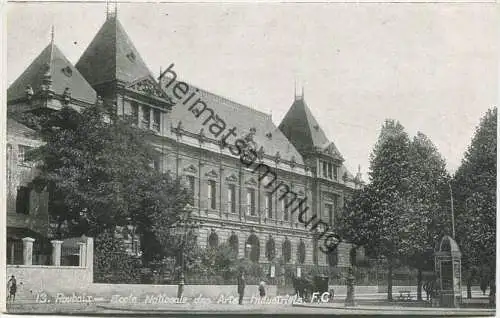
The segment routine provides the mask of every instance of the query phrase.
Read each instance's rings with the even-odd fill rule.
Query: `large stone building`
[[[59,109],[65,105],[80,108],[93,104],[100,98],[115,103],[118,114],[132,114],[140,127],[157,132],[153,142],[158,152],[157,168],[183,178],[194,194],[194,213],[205,222],[198,236],[200,245],[216,245],[226,241],[237,250],[240,257],[249,257],[255,261],[267,262],[274,257],[291,264],[311,264],[348,266],[347,244],[341,244],[337,256],[329,259],[319,251],[319,243],[312,232],[297,221],[297,214],[291,215],[284,199],[279,201],[280,191],[273,192],[261,182],[261,171],[248,168],[218,140],[212,138],[202,119],[196,117],[183,103],[172,104],[173,85],[165,85],[173,79],[171,71],[159,82],[147,67],[116,16],[108,15],[106,21],[76,64],[70,63],[52,41],[8,89],[8,106],[10,112],[32,111],[42,109]],[[334,143],[328,139],[306,104],[303,96],[296,96],[288,112],[278,127],[273,122],[271,116],[191,85],[198,97],[222,119],[228,127],[236,127],[239,136],[244,137],[258,153],[260,162],[276,170],[277,182],[283,182],[301,198],[307,198],[308,216],[317,215],[326,223],[333,224],[338,216],[339,210],[354,188],[362,184],[359,172],[356,178],[346,169],[343,158]],[[9,118],[8,135],[9,177],[7,218],[11,242],[22,235],[47,235],[47,194],[36,189],[30,182],[33,172],[25,165],[23,154],[28,148],[39,144],[31,130]]]

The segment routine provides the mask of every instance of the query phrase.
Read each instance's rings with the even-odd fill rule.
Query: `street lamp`
[[[452,230],[452,238],[455,239],[455,233],[454,210],[453,193],[451,184],[448,180],[448,182],[450,193],[450,198],[451,208],[451,212]]]
[[[192,211],[192,207],[189,203],[183,208],[180,220],[181,221],[182,231],[181,235],[182,235],[180,255],[180,276],[178,284],[177,298],[180,300],[183,294],[185,282],[184,269],[184,257],[185,259],[184,252],[185,244],[187,240],[187,230],[189,213]]]

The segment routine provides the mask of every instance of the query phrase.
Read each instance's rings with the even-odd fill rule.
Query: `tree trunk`
[[[388,275],[387,280],[388,278],[387,295],[387,299],[390,301],[392,301],[392,276],[393,276],[392,272],[393,268],[392,259],[388,259]]]
[[[420,301],[422,300],[422,270],[420,269],[418,269],[417,282],[417,300]]]
[[[471,291],[472,279],[468,278],[470,279],[467,279],[466,283],[467,287],[467,299],[471,299],[472,297]]]

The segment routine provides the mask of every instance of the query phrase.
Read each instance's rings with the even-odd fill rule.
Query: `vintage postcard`
[[[235,316],[306,315],[494,316],[496,307],[496,236],[498,53],[498,18],[495,2],[375,2],[266,2],[59,2],[27,1],[7,3],[3,8],[5,58],[2,153],[5,223],[5,285],[2,301],[7,314],[178,315]]]

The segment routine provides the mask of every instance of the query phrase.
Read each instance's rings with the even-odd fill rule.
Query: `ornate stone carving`
[[[275,156],[275,161],[278,165],[279,164],[281,160],[281,156],[279,151],[278,151]]]
[[[208,172],[204,175],[210,178],[217,178],[218,175],[216,171],[214,170],[212,170]]]
[[[251,178],[245,182],[246,185],[255,186],[257,185],[257,181],[253,178]]]
[[[226,176],[226,181],[231,182],[236,182],[238,181],[238,177],[234,174],[229,175],[227,178]]]
[[[34,93],[33,89],[31,85],[27,85],[25,91],[26,97],[29,101],[33,97]]]
[[[127,88],[143,94],[145,95],[154,96],[160,98],[167,99],[171,100],[170,99],[161,89],[157,84],[147,77],[146,79],[141,80],[127,87]]]
[[[183,169],[186,172],[190,173],[195,174],[197,171],[196,167],[193,165],[191,165]]]
[[[71,89],[68,87],[66,87],[64,91],[62,96],[63,98],[63,100],[65,104],[69,104],[69,103],[71,99]]]
[[[264,148],[261,146],[258,151],[257,154],[259,160],[262,160],[265,153]]]

